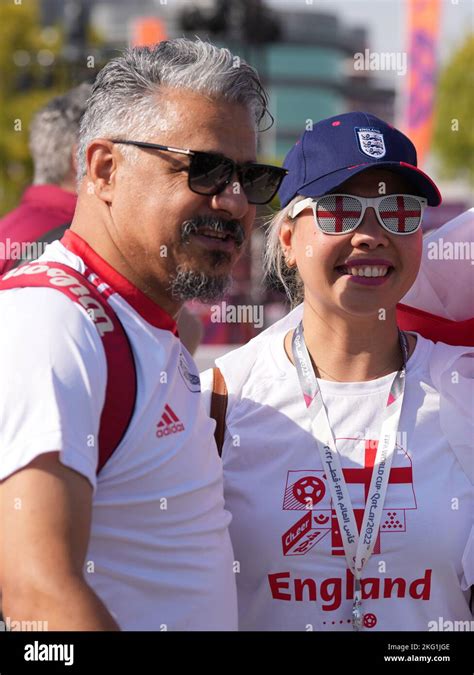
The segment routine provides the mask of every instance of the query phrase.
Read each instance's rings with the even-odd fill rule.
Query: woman
[[[303,300],[289,315],[243,347],[217,360],[229,392],[223,453],[226,507],[232,513],[231,534],[235,552],[241,630],[438,630],[438,616],[448,621],[470,621],[469,587],[474,581],[472,531],[472,456],[472,392],[468,393],[472,349],[432,342],[415,333],[402,333],[397,328],[396,307],[417,278],[422,248],[421,220],[425,205],[436,206],[442,201],[434,183],[416,167],[416,150],[407,137],[378,118],[364,113],[348,113],[318,123],[297,142],[284,162],[289,172],[280,191],[282,209],[271,222],[266,258],[267,271],[282,281],[293,303]],[[212,372],[208,370],[201,378],[208,402],[212,388]]]

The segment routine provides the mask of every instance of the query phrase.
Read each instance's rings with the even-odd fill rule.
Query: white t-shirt
[[[246,345],[216,360],[229,389],[226,437],[223,449],[225,506],[232,513],[231,536],[240,571],[237,575],[240,630],[351,630],[353,577],[347,568],[336,517],[295,368],[284,351],[283,338],[288,329],[295,326],[301,313],[300,307]],[[435,344],[417,335],[417,345],[408,363],[405,395],[388,489],[377,544],[363,574],[363,598],[364,630],[434,630],[445,620],[471,621],[468,587],[474,583],[473,494],[473,396],[472,385],[473,360],[466,356],[469,348]],[[369,382],[341,383],[319,380],[358,524],[363,513],[384,410],[393,374]],[[205,398],[209,407],[212,379],[210,370],[200,375]],[[313,509],[308,509],[308,495],[313,501]]]
[[[43,453],[60,450],[60,461],[86,477],[94,487],[92,527],[84,577],[125,630],[235,630],[238,623],[232,549],[228,529],[230,515],[224,509],[221,464],[213,437],[213,426],[204,409],[194,361],[173,332],[175,321],[90,249],[76,234],[68,233],[68,250],[58,241],[49,246],[40,259],[64,263],[82,272],[85,264],[113,289],[110,303],[120,319],[131,342],[137,370],[137,399],[134,415],[123,440],[96,478],[98,450],[96,441],[107,379],[106,360],[101,338],[86,311],[56,290],[47,288],[12,289],[0,292],[0,376],[0,480],[5,478]]]

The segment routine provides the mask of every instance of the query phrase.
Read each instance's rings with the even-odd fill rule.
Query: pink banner
[[[441,5],[440,0],[407,0],[408,16],[408,93],[404,124],[404,131],[414,143],[418,153],[418,164],[421,165],[430,147],[433,125],[434,106],[437,72],[437,47],[439,36]]]

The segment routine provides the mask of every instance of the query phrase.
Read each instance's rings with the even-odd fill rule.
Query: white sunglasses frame
[[[295,204],[288,215],[292,219],[296,218],[301,212],[307,208],[312,207],[314,221],[317,228],[322,232],[330,236],[338,236],[350,234],[356,230],[362,222],[368,207],[372,207],[376,215],[378,221],[382,228],[391,234],[398,236],[407,236],[415,233],[420,229],[423,218],[424,210],[427,205],[427,199],[418,196],[405,193],[389,194],[371,198],[355,195],[343,193],[331,193],[315,198],[310,197]],[[360,219],[352,229],[344,232],[326,232],[318,224],[316,213],[316,209],[319,201],[327,196],[338,196],[356,198],[362,205],[362,209]],[[378,207],[381,201],[389,197],[398,197],[398,196],[415,198],[420,202],[421,208],[421,213],[420,222],[416,229],[409,232],[396,232],[386,227],[379,216]]]

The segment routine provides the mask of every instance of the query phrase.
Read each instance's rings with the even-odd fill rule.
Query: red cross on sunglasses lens
[[[308,206],[312,206],[315,222],[318,228],[326,234],[335,235],[345,234],[354,231],[361,223],[368,207],[374,208],[378,221],[383,228],[392,234],[405,235],[414,233],[421,225],[424,209],[427,203],[426,199],[414,195],[398,194],[373,198],[369,198],[343,194],[330,194],[316,199],[309,198],[297,203],[292,210],[291,217],[295,217]]]
[[[277,192],[284,177],[287,173],[286,169],[276,166],[249,162],[239,165],[231,159],[217,153],[190,150],[177,148],[152,143],[113,139],[113,143],[127,144],[147,149],[161,150],[190,156],[190,163],[188,169],[188,185],[193,192],[203,195],[215,195],[221,193],[232,180],[233,175],[237,174],[238,180],[250,204],[265,204],[271,201]]]

